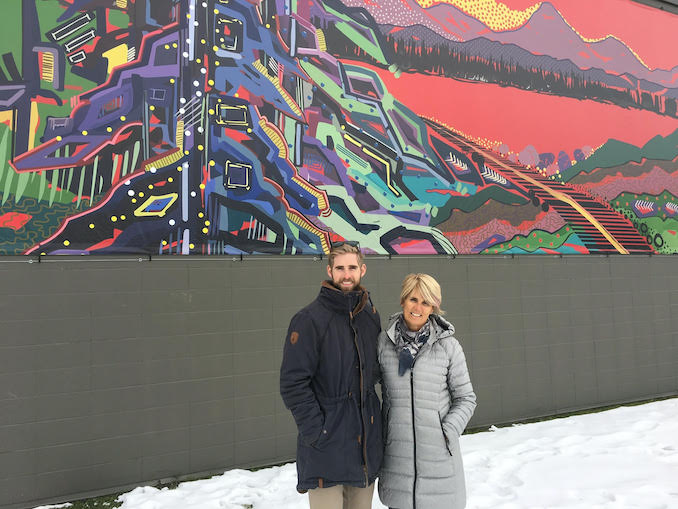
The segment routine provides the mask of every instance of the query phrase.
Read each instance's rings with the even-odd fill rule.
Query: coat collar
[[[436,314],[431,314],[429,320],[431,323],[431,334],[427,343],[429,345],[434,343],[439,339],[454,335],[455,329],[453,325],[441,316]],[[397,312],[389,317],[389,322],[386,331],[388,337],[395,345],[395,331],[396,325],[402,314],[402,312]]]
[[[369,297],[367,290],[360,285],[356,290],[349,292],[344,292],[335,287],[329,280],[323,281],[318,299],[327,307],[338,313],[348,313],[352,318],[362,311],[367,304]]]

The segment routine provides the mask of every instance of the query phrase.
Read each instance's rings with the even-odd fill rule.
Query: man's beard
[[[360,278],[356,282],[352,279],[343,279],[338,281],[332,280],[332,285],[343,292],[348,292],[357,290],[360,285]],[[345,281],[350,281],[352,285],[350,288],[346,287],[340,284]]]

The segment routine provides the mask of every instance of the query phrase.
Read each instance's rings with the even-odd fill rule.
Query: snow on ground
[[[623,407],[603,412],[496,429],[486,432],[462,436],[461,443],[467,482],[468,498],[467,509],[678,509],[678,398],[636,406]],[[308,509],[307,496],[295,492],[296,476],[294,463],[257,471],[233,470],[209,479],[182,483],[173,490],[139,487],[121,496],[122,509],[286,509]],[[384,509],[375,492],[373,509]]]

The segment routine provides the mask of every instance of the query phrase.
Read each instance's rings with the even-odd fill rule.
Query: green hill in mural
[[[665,189],[662,193],[654,194],[639,194],[627,192],[621,193],[610,202],[615,210],[630,220],[638,231],[647,238],[648,243],[653,246],[658,254],[674,254],[678,252],[678,198]]]
[[[612,139],[607,142],[588,158],[561,172],[562,180],[567,182],[580,173],[589,173],[598,168],[608,168],[621,165],[633,161],[639,163],[644,159],[667,160],[672,160],[678,156],[678,129],[671,134],[665,137],[658,135],[651,139],[641,148],[627,143]]]

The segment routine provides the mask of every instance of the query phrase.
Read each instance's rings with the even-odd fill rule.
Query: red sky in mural
[[[664,11],[628,0],[550,0],[550,2],[573,27],[583,36],[589,38],[600,38],[611,34],[624,42],[634,50],[650,68],[670,69],[678,65],[678,57],[675,50],[678,45],[678,16]],[[535,0],[500,0],[504,4],[513,9],[522,10],[536,3]]]
[[[438,120],[472,137],[482,137],[490,141],[506,143],[512,151],[519,152],[531,143],[540,152],[558,153],[562,149],[572,157],[574,150],[586,146],[596,148],[611,138],[641,147],[657,134],[665,136],[678,129],[678,119],[641,110],[616,106],[594,101],[540,94],[515,88],[457,80],[442,77],[405,73],[396,78],[391,72],[362,64],[377,72],[392,95],[418,114]]]

